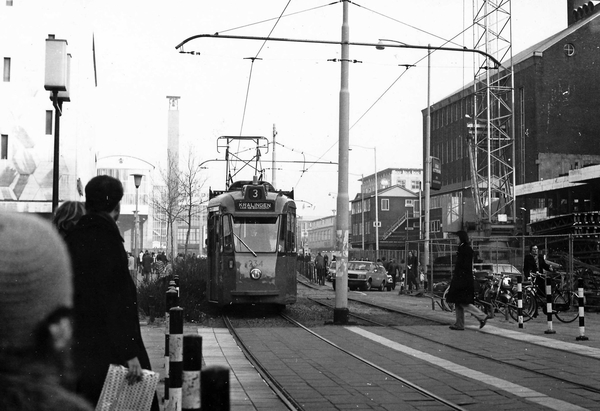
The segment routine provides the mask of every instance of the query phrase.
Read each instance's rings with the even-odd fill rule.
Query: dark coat
[[[103,214],[89,214],[82,217],[75,228],[66,238],[73,264],[74,286],[74,344],[73,348],[75,369],[78,373],[78,390],[95,405],[99,397],[106,374],[110,364],[126,365],[127,361],[137,356],[143,369],[150,369],[150,361],[143,343],[138,316],[136,287],[129,273],[127,256],[118,227],[110,215]]]
[[[537,272],[544,273],[544,270],[550,270],[550,267],[545,260],[543,255],[538,255],[538,259],[539,267],[536,263],[535,258],[532,254],[527,254],[524,259],[524,266],[523,271],[525,278],[529,277],[531,273],[535,273]]]
[[[446,302],[458,304],[472,304],[474,301],[474,288],[473,265],[473,257],[474,253],[472,248],[467,243],[461,243],[458,248],[457,257],[454,272],[450,284],[450,288],[446,296]]]

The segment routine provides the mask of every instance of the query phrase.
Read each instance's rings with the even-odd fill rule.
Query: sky
[[[190,41],[183,49],[200,54],[181,54],[174,48],[186,38],[200,33],[337,41],[341,39],[342,3],[316,0],[237,0],[119,1],[109,0],[101,2],[79,1],[74,12],[83,17],[57,33],[57,38],[70,36],[69,47],[77,51],[80,99],[92,111],[85,116],[95,134],[95,149],[100,157],[117,154],[135,155],[163,168],[166,156],[168,96],[179,96],[181,157],[193,156],[198,163],[204,162],[205,189],[225,189],[225,163],[206,160],[224,159],[223,150],[217,151],[218,136],[264,136],[272,143],[273,128],[277,131],[276,160],[289,162],[277,164],[277,189],[294,189],[301,217],[330,216],[336,205],[339,120],[340,63],[331,60],[340,58],[340,46],[207,38]],[[373,146],[377,147],[377,168],[422,168],[422,113],[427,101],[427,51],[399,49],[376,50],[370,47],[352,47],[349,79],[350,95],[350,182],[349,193],[351,200],[360,190],[359,178],[375,173]],[[446,46],[471,48],[474,42],[469,31],[462,32],[472,24],[472,0],[365,0],[349,4],[350,39],[354,42],[377,43],[378,39],[390,39],[410,44],[439,46],[452,39]],[[566,27],[566,0],[516,0],[512,2],[513,55]],[[469,53],[436,52],[431,57],[431,102],[437,102],[473,79],[473,60]],[[95,39],[97,87],[89,73],[92,61],[90,31]],[[262,158],[267,180],[271,180],[272,144]],[[240,178],[251,179],[251,173],[240,174]]]

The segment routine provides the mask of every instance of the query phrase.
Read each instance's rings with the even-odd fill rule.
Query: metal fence
[[[575,288],[577,278],[583,278],[585,291],[592,297],[596,296],[600,301],[600,237],[586,235],[566,234],[564,235],[546,235],[510,236],[499,238],[471,237],[471,244],[475,252],[476,262],[499,264],[512,264],[521,274],[523,270],[524,257],[530,253],[530,247],[534,245],[538,246],[538,254],[543,255],[556,271],[563,274],[564,281],[568,281],[570,286]],[[431,285],[434,282],[448,280],[451,276],[454,265],[457,246],[456,236],[444,239],[430,239],[429,244],[429,263],[425,271]],[[404,242],[404,247],[394,250],[379,250],[379,258],[395,259],[398,264],[403,264],[409,251],[418,251],[419,261],[423,262],[424,240]],[[377,254],[375,250],[350,250],[350,259],[358,260],[363,259],[375,261]]]

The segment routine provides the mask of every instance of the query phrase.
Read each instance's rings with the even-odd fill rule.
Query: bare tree
[[[201,173],[201,168],[196,159],[192,146],[190,145],[188,151],[187,160],[185,166],[179,175],[179,185],[181,200],[181,204],[183,212],[179,218],[180,221],[187,225],[187,229],[184,253],[187,254],[190,240],[190,236],[194,218],[201,214],[201,191],[207,178],[202,178]]]
[[[155,186],[155,193],[152,200],[152,206],[154,210],[156,220],[167,224],[167,246],[172,259],[175,255],[174,245],[176,234],[174,228],[175,222],[185,213],[185,208],[182,203],[182,193],[179,186],[180,182],[180,173],[177,158],[174,154],[168,151],[166,169],[160,169],[161,182]]]

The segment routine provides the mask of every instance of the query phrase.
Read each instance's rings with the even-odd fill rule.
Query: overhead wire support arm
[[[248,40],[269,41],[282,42],[303,43],[318,44],[343,45],[369,47],[374,47],[381,46],[381,43],[350,42],[333,41],[325,40],[298,39],[288,38],[269,37],[249,36],[224,35],[216,34],[199,34],[187,38],[180,43],[175,48],[178,50],[190,41],[201,38],[215,38],[239,40]],[[483,55],[494,63],[496,69],[500,69],[502,66],[501,62],[489,54],[481,50],[456,47],[438,47],[429,45],[425,46],[400,43],[386,43],[384,47],[414,49],[421,49],[431,51],[444,51],[465,52]]]

